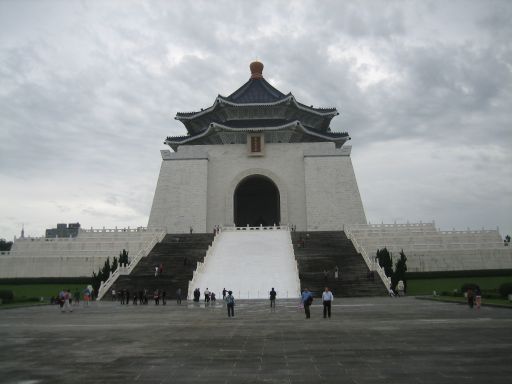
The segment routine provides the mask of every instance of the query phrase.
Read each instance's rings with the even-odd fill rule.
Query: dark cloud
[[[248,79],[248,63],[257,58],[265,62],[264,76],[285,93],[290,91],[307,105],[337,107],[342,114],[332,121],[333,130],[348,131],[353,139],[353,158],[368,217],[374,221],[435,219],[442,227],[503,227],[505,232],[512,232],[512,221],[503,213],[511,211],[512,177],[510,167],[512,83],[511,6],[507,1],[404,2],[400,1],[326,2],[238,2],[128,2],[121,7],[111,2],[27,2],[0,2],[0,177],[9,185],[2,188],[2,209],[5,213],[0,221],[0,236],[11,237],[25,221],[30,233],[41,234],[46,226],[58,221],[79,221],[88,226],[138,226],[146,223],[157,178],[163,137],[186,133],[174,116],[177,111],[191,111],[210,106],[218,94],[228,95]]]

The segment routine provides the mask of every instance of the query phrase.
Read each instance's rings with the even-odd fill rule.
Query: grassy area
[[[512,282],[512,275],[510,276],[493,276],[480,277],[482,276],[466,277],[440,278],[416,279],[407,281],[407,291],[408,295],[431,295],[434,290],[439,294],[442,292],[453,292],[454,289],[460,290],[461,286],[466,283],[474,283],[479,285],[482,291],[498,289],[501,284],[507,282]]]
[[[0,284],[0,290],[10,290],[14,292],[15,302],[22,302],[33,298],[39,299],[41,297],[48,299],[53,296],[56,296],[63,289],[70,289],[72,295],[77,289],[81,292],[85,289],[86,285],[82,284],[27,284],[23,285],[5,284]]]

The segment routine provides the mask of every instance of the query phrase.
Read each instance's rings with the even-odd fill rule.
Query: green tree
[[[401,279],[404,283],[405,288],[406,286],[406,276],[407,266],[406,264],[407,258],[402,248],[400,253],[400,257],[397,261],[395,265],[395,271],[393,272],[392,279],[392,285],[394,289]]]
[[[376,257],[378,260],[379,264],[384,270],[385,274],[389,277],[393,275],[393,265],[392,258],[389,252],[386,247],[380,250],[377,250],[377,254]]]
[[[118,260],[115,256],[113,259],[113,261],[111,267],[111,271],[113,272],[117,269],[118,265]]]
[[[13,243],[14,242],[10,241],[9,242],[2,238],[0,238],[0,251],[10,251]]]

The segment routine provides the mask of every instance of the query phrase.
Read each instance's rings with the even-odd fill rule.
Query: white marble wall
[[[512,268],[512,247],[505,247],[502,238],[497,230],[438,231],[433,223],[413,223],[409,224],[398,224],[354,225],[347,228],[365,250],[370,257],[374,257],[377,250],[386,247],[397,259],[402,248],[408,259],[407,261],[408,271],[413,272],[484,269],[495,269]]]
[[[275,183],[280,192],[281,224],[295,224],[298,230],[340,229],[345,223],[366,223],[365,216],[350,159],[350,150],[345,148],[336,151],[334,143],[266,143],[265,148],[265,155],[260,157],[248,156],[246,144],[183,146],[175,153],[166,152],[163,156],[163,161],[148,226],[159,226],[167,228],[168,233],[180,233],[187,232],[192,222],[196,231],[211,231],[215,225],[234,225],[233,196],[238,183],[248,176],[258,174],[268,177]]]
[[[137,229],[81,230],[76,238],[47,239],[43,238],[23,238],[15,239],[11,252],[0,253],[0,278],[29,277],[89,277],[101,267],[107,258],[114,259],[124,249],[129,252],[129,257],[133,257],[155,236],[155,232],[141,228]]]

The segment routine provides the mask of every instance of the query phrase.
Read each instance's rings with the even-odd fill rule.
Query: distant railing
[[[151,238],[141,250],[137,254],[130,262],[128,265],[122,266],[120,265],[115,271],[111,273],[108,279],[104,283],[102,280],[98,293],[97,300],[101,300],[108,291],[119,276],[123,275],[127,275],[131,273],[131,272],[142,258],[148,255],[151,250],[158,242],[162,241],[166,234],[166,231],[161,231]]]
[[[345,229],[346,237],[351,240],[355,247],[357,251],[361,254],[368,267],[371,271],[376,271],[380,277],[387,290],[391,287],[391,278],[387,277],[383,268],[379,264],[369,257],[364,247],[359,244],[356,238],[349,229]]]

